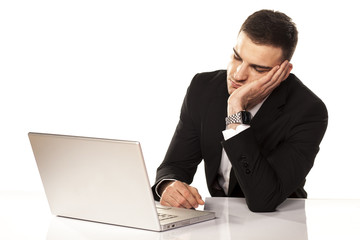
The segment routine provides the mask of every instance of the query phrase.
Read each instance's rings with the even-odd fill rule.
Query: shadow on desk
[[[278,211],[270,213],[254,213],[248,210],[245,199],[233,198],[207,198],[204,209],[216,212],[217,219],[172,230],[162,233],[97,223],[58,217],[54,217],[51,223],[48,231],[47,240],[73,239],[80,240],[104,240],[127,239],[144,239],[148,240],[155,239],[159,240],[164,239],[223,239],[259,239],[264,240],[275,239],[308,240],[305,210],[305,201],[301,200],[287,200],[279,207]]]

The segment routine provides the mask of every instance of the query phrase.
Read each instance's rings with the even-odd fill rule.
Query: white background
[[[246,17],[255,11],[263,8],[279,10],[289,15],[297,24],[299,32],[299,43],[292,62],[294,66],[293,72],[326,103],[329,113],[329,125],[314,166],[308,177],[306,188],[310,198],[360,198],[359,149],[359,99],[358,95],[359,41],[358,24],[360,20],[356,1],[193,1],[123,1],[93,0],[31,1],[11,0],[0,1],[0,190],[43,191],[27,135],[31,131],[120,139],[139,140],[142,144],[151,183],[154,182],[156,169],[163,158],[176,126],[183,98],[191,79],[197,72],[210,71],[226,68],[239,28]],[[194,184],[204,196],[209,196],[204,179],[203,165],[199,165]]]

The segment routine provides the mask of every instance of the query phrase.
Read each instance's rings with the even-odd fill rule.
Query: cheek
[[[228,76],[232,74],[234,74],[234,73],[236,70],[239,64],[240,63],[236,63],[238,62],[232,60],[232,61],[229,62],[227,66],[227,70]]]
[[[230,61],[227,66],[227,71],[229,74],[232,70],[233,72],[233,67],[234,65],[232,61]]]

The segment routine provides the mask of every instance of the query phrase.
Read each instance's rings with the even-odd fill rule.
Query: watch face
[[[246,111],[241,111],[241,115],[242,123],[245,124],[250,124],[251,120],[251,116],[250,112]]]

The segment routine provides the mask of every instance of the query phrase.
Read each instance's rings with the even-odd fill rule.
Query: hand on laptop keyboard
[[[173,181],[175,182],[170,182],[163,192],[162,193],[161,197],[160,202],[161,205],[168,206],[184,208],[196,208],[200,205],[204,205],[204,202],[199,194],[197,189],[187,184],[180,181]]]

